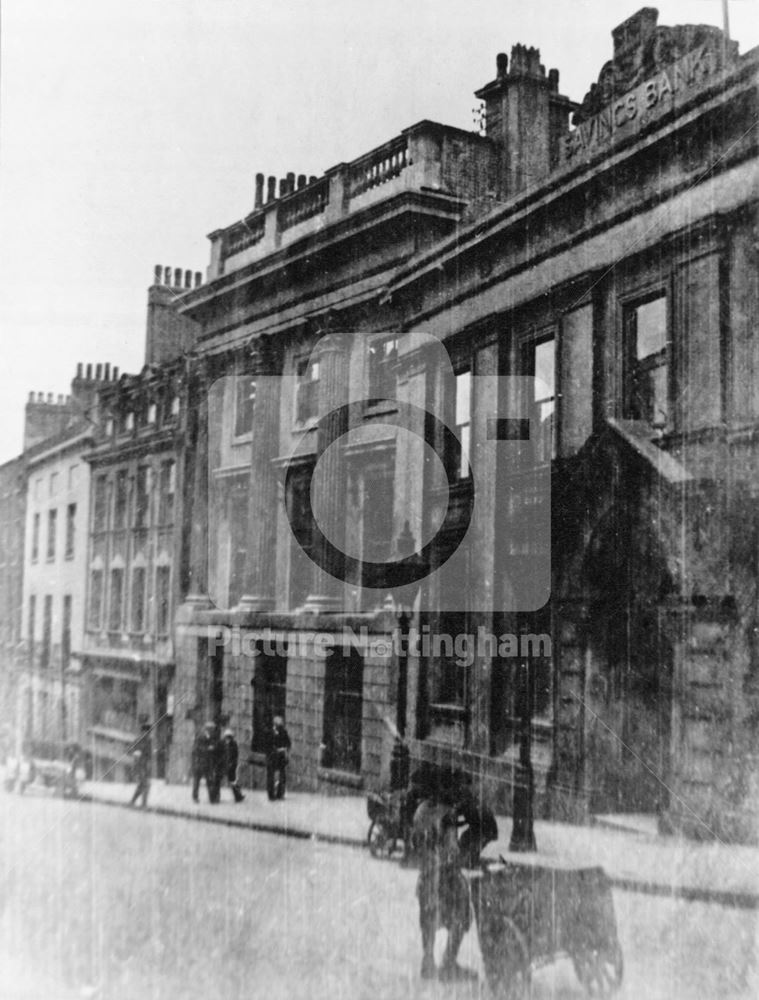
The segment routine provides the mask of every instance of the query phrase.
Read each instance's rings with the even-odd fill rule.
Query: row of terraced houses
[[[297,787],[335,791],[383,787],[411,762],[426,760],[471,772],[500,809],[508,809],[516,786],[531,783],[540,815],[586,819],[598,812],[654,812],[665,828],[744,841],[759,840],[759,537],[757,517],[759,486],[759,251],[757,121],[758,50],[744,54],[716,28],[702,25],[660,26],[656,10],[645,7],[612,31],[613,51],[581,103],[561,94],[558,71],[542,66],[538,50],[516,44],[478,91],[485,123],[478,134],[423,120],[370,152],[323,174],[257,178],[250,210],[213,233],[206,276],[159,267],[149,292],[145,368],[119,378],[105,366],[78,370],[69,401],[29,400],[24,454],[2,468],[3,683],[12,694],[16,731],[33,740],[50,732],[88,745],[100,774],[120,775],[142,719],[156,724],[157,775],[186,781],[192,740],[206,718],[229,721],[244,746],[243,782],[252,788],[263,783],[265,731],[273,714],[284,714],[293,743],[290,778]]]

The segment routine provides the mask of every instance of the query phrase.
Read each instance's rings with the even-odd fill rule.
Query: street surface
[[[480,1000],[488,995],[484,986],[422,982],[419,977],[420,946],[414,890],[416,874],[392,862],[375,860],[361,850],[88,803],[66,802],[41,794],[11,795],[0,792],[0,999],[5,1000],[157,1000],[161,998],[365,1000]],[[626,969],[620,1000],[748,1000],[759,995],[755,966],[756,921],[754,912],[615,891],[614,898]],[[563,960],[537,971],[532,989],[535,1000],[583,998],[570,961]],[[461,962],[481,970],[476,933],[472,930],[462,946]]]

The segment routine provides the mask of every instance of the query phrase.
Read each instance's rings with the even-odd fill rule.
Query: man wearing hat
[[[208,721],[197,735],[194,742],[192,752],[192,800],[197,803],[199,799],[199,790],[201,781],[205,779],[210,803],[215,804],[219,803],[221,777],[220,758],[222,749],[218,735],[218,728],[214,722]]]
[[[146,808],[150,785],[152,754],[151,727],[150,722],[144,721],[141,725],[141,734],[130,749],[134,761],[133,772],[137,782],[130,804],[134,806],[141,797],[141,807]]]
[[[233,794],[235,803],[243,802],[244,796],[239,786],[237,778],[239,751],[238,744],[231,729],[227,728],[224,732],[222,738],[222,763],[224,775]]]

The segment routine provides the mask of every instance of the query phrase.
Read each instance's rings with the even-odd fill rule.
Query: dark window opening
[[[280,653],[260,652],[257,657],[252,683],[253,687],[252,740],[251,748],[253,752],[264,753],[268,750],[268,742],[274,717],[278,715],[286,718],[287,657]]]
[[[328,655],[325,665],[325,683],[322,763],[324,767],[351,772],[360,773],[361,767],[362,712],[363,700],[363,660],[356,650],[335,649]]]
[[[627,308],[625,314],[626,353],[628,361],[628,375],[626,381],[626,416],[631,419],[644,421],[657,429],[667,426],[669,415],[669,346],[667,316],[667,300],[665,294]]]
[[[256,380],[248,376],[238,376],[235,385],[235,420],[234,433],[236,437],[250,433],[252,429],[256,390]]]
[[[75,538],[76,514],[76,504],[69,504],[67,508],[66,525],[65,554],[65,559],[70,559],[74,558]]]
[[[369,347],[368,358],[368,391],[369,397],[379,399],[384,398],[395,399],[396,375],[395,366],[398,354],[398,337],[387,337],[372,342]]]
[[[319,362],[304,358],[297,362],[296,369],[297,378],[296,391],[296,420],[299,424],[318,417],[318,398],[320,371]]]

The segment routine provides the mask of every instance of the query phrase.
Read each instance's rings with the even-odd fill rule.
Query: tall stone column
[[[279,353],[270,337],[258,337],[251,350],[251,372],[257,378],[252,431],[248,511],[247,547],[243,596],[240,603],[241,611],[265,611],[273,608],[275,601],[276,532],[277,490],[278,482],[273,460],[278,453],[279,431],[279,413],[281,381],[277,376],[281,374]]]
[[[344,405],[349,401],[348,382],[349,338],[344,332],[329,332],[318,345],[320,367],[319,390],[319,407],[320,421],[317,444],[318,499],[314,506],[320,530],[334,548],[325,546],[323,538],[317,541],[316,552],[319,564],[314,566],[312,590],[307,599],[305,609],[316,613],[340,612],[344,606],[343,591],[346,490],[344,458],[340,446],[332,447],[348,430],[348,415]]]

